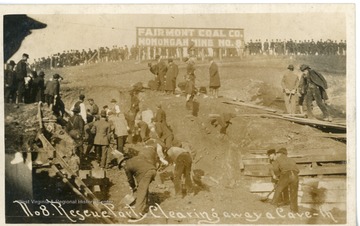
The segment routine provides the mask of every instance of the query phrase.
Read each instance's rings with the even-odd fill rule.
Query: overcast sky
[[[330,39],[337,40],[346,39],[346,18],[344,13],[271,13],[207,14],[182,14],[182,12],[176,12],[172,14],[119,14],[111,15],[107,14],[99,15],[90,14],[84,15],[35,15],[29,14],[30,17],[48,25],[47,28],[39,30],[33,30],[31,35],[24,40],[20,49],[11,59],[18,61],[22,53],[27,52],[30,56],[30,63],[35,58],[44,57],[55,53],[73,49],[79,50],[104,46],[112,47],[114,45],[120,46],[125,45],[131,46],[136,43],[136,27],[180,27],[211,28],[244,28],[245,42],[257,39],[286,39],[307,40]]]

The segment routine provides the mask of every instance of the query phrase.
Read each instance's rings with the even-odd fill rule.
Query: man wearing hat
[[[71,111],[75,114],[74,115],[70,117],[67,123],[65,128],[68,133],[74,140],[76,144],[75,154],[77,154],[82,160],[83,154],[83,142],[84,128],[85,124],[82,118],[79,114],[80,112],[80,108],[79,106],[75,106]]]
[[[321,110],[325,121],[332,121],[332,117],[330,116],[327,108],[325,102],[328,98],[326,91],[327,87],[327,82],[323,76],[323,75],[313,70],[307,65],[304,64],[300,66],[300,70],[304,73],[304,79],[305,77],[307,83],[307,87],[305,99],[307,110],[307,114],[308,118],[314,118],[314,116],[312,112],[312,103],[314,99]]]
[[[216,63],[214,61],[212,57],[209,57],[208,59],[210,63],[209,72],[209,84],[210,92],[213,98],[218,98],[218,89],[219,89],[221,85],[220,83],[220,79],[218,67]]]
[[[100,162],[100,167],[104,169],[105,168],[107,168],[109,163],[110,163],[110,155],[109,148],[111,133],[112,130],[110,122],[106,121],[107,116],[105,110],[102,110],[100,116],[100,120],[94,122],[91,131],[95,135],[94,142],[97,160]]]
[[[187,65],[186,69],[187,73],[185,77],[185,81],[187,78],[191,80],[195,83],[195,64],[194,60],[189,58],[185,58],[186,60]]]
[[[59,74],[54,74],[52,80],[46,83],[45,93],[47,96],[47,101],[48,105],[52,110],[53,106],[54,105],[55,105],[57,100],[60,96],[60,84],[58,80],[60,78]]]
[[[299,80],[298,76],[294,73],[294,65],[290,64],[287,69],[289,70],[283,77],[281,84],[283,90],[285,103],[286,111],[289,114],[295,114],[296,112],[297,91],[299,84]]]
[[[140,100],[138,96],[139,93],[140,92],[134,89],[130,91],[130,95],[131,97],[130,101],[131,105],[130,107],[130,111],[133,111],[135,115],[140,111]]]
[[[272,202],[273,205],[279,206],[281,201],[280,198],[285,189],[289,188],[290,196],[290,209],[294,212],[298,212],[298,195],[299,177],[298,179],[299,170],[297,166],[295,161],[291,158],[287,157],[287,152],[286,148],[280,148],[276,153],[276,160],[273,166],[275,172],[278,171],[280,172],[280,176],[275,191]]]
[[[18,103],[23,103],[24,101],[25,83],[25,77],[27,77],[27,71],[30,70],[28,66],[27,59],[28,61],[29,55],[25,53],[22,55],[22,59],[18,62],[15,72],[16,70],[17,84],[17,99]]]
[[[279,180],[280,175],[280,171],[278,169],[278,163],[276,160],[276,150],[274,149],[269,149],[267,152],[270,164],[269,166],[269,170],[272,178],[271,179],[272,184],[273,182],[275,189],[277,185]],[[287,187],[285,188],[284,188],[280,196],[279,200],[278,205],[288,205],[289,203],[289,188]]]
[[[131,158],[125,158],[120,161],[119,166],[118,164],[119,169],[124,169],[126,175],[130,186],[132,191],[135,196],[135,202],[133,211],[134,215],[130,217],[136,219],[141,218],[148,208],[148,204],[149,188],[151,182],[155,180],[156,172],[156,165],[151,161],[143,156],[139,155]]]
[[[70,110],[71,110],[78,106],[80,107],[80,114],[85,123],[87,123],[87,114],[86,107],[84,103],[85,97],[86,96],[82,94],[78,96],[80,97],[79,98],[77,102],[72,106]]]
[[[10,97],[13,103],[16,99],[16,73],[14,70],[15,63],[12,59],[7,65],[7,67],[4,72],[4,99],[5,103],[10,103]]]
[[[167,67],[165,62],[161,59],[160,55],[156,55],[155,59],[156,61],[156,63],[154,64],[150,64],[150,72],[154,74],[155,76],[155,81],[157,84],[157,90],[160,91],[164,91],[165,85],[165,78],[167,70]]]
[[[124,114],[120,113],[121,114],[115,115],[111,110],[108,114],[108,121],[111,123],[113,131],[114,137],[114,142],[115,140],[117,150],[123,153],[124,153],[124,148],[128,135],[128,131],[127,129],[128,125],[125,117]]]
[[[113,98],[110,102],[112,106],[109,108],[109,112],[110,110],[113,114],[118,115],[122,112],[121,111],[119,105],[118,105],[116,100],[114,99]]]
[[[43,71],[40,71],[38,76],[35,79],[34,77],[33,86],[34,86],[36,91],[38,91],[35,94],[35,102],[44,102],[45,100],[44,96],[45,84],[44,78],[45,74]]]
[[[159,102],[156,106],[156,113],[154,119],[155,122],[158,123],[165,123],[167,125],[166,117],[166,113],[165,112],[162,108],[162,104],[160,103]]]
[[[93,121],[99,117],[99,108],[97,104],[95,104],[94,99],[90,98],[88,99],[89,105],[89,106],[87,110],[87,122],[89,123]]]
[[[165,90],[167,94],[174,94],[175,92],[176,84],[176,80],[178,75],[179,69],[178,70],[178,65],[173,62],[173,59],[169,58],[171,59],[168,59],[168,64],[166,76],[166,81]]]

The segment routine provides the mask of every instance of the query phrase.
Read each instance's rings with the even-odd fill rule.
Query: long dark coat
[[[212,62],[209,68],[210,83],[209,86],[211,88],[219,88],[221,86],[220,83],[220,78],[217,64],[214,62]]]
[[[176,79],[178,75],[179,70],[177,65],[174,63],[170,63],[167,70],[166,77],[165,90],[167,91],[171,91],[175,90],[176,86]]]

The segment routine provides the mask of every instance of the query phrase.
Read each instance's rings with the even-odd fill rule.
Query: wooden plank
[[[345,139],[347,138],[347,134],[346,133],[342,134],[344,133],[325,133],[321,134],[316,134],[313,136],[318,137],[332,138],[339,139]]]
[[[333,166],[323,166],[316,168],[311,169],[309,168],[301,170],[299,174],[301,176],[308,175],[306,176],[315,175],[325,175],[342,174],[346,174],[346,165],[340,164],[339,165]]]
[[[301,118],[305,118],[307,116],[304,114],[279,114],[282,116],[288,116]]]
[[[299,157],[292,157],[295,161],[295,162],[299,164],[304,163],[309,163],[316,162],[320,163],[331,162],[346,162],[346,154],[339,154],[335,155],[318,155]],[[256,158],[252,158],[244,156],[246,157],[243,158],[243,162],[245,166],[252,165],[264,165],[269,164],[269,161],[267,156],[260,157]]]
[[[307,163],[316,162],[320,163],[331,162],[346,162],[346,154],[344,153],[345,154],[329,155],[319,155],[309,156],[298,158],[293,158],[296,162],[297,163]]]
[[[265,151],[265,153],[255,154],[248,154],[243,156],[244,159],[249,159],[247,160],[256,159],[268,159],[268,157],[266,153]],[[301,154],[288,154],[287,156],[291,158],[299,158],[304,157],[307,155]]]
[[[286,120],[297,123],[302,124],[313,126],[318,126],[336,129],[339,130],[346,131],[346,125],[338,124],[325,121],[322,121],[314,119],[304,119],[295,117],[287,116],[281,116],[277,114],[265,114],[261,117],[268,118],[272,118]]]
[[[300,173],[298,174],[301,176],[322,175],[344,174],[346,174],[346,165],[344,164],[336,164],[338,165],[324,166],[320,166],[316,168],[304,167],[299,166]],[[253,165],[254,166],[249,165],[251,166],[246,167],[244,171],[244,175],[248,176],[261,177],[269,177],[270,175],[268,168],[264,166],[260,167]]]
[[[343,150],[338,148],[334,148],[333,146],[328,146],[330,147],[315,147],[309,148],[311,147],[306,147],[306,149],[302,148],[295,147],[288,150],[288,156],[294,157],[292,155],[306,156],[307,155],[317,155],[313,153],[329,154],[333,154],[337,153],[342,152],[346,153],[346,147],[343,148]],[[267,157],[266,153],[269,148],[261,148],[261,147],[258,149],[249,149],[244,153],[247,153],[249,155],[256,155],[263,156]]]
[[[347,188],[346,178],[344,178],[344,180],[325,181],[319,181],[318,187],[319,189],[324,188],[329,190],[333,189],[335,190],[339,190],[341,189],[346,190]]]
[[[38,116],[39,126],[41,130],[43,128],[42,113],[41,106],[42,104],[43,103],[39,102],[38,107],[38,113],[37,118]]]
[[[251,193],[255,193],[268,192],[272,191],[273,187],[274,189],[274,184],[270,182],[264,183],[255,183],[251,184],[250,189],[249,189]]]
[[[235,105],[248,107],[257,109],[264,110],[269,112],[273,112],[273,113],[277,112],[277,110],[270,108],[266,107],[253,104],[243,102],[227,101],[223,101],[222,103]]]

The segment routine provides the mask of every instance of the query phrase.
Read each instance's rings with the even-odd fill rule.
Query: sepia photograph
[[[356,225],[355,160],[355,4],[226,4],[20,5],[0,5],[2,36],[3,64],[1,110],[1,141],[3,165],[2,190],[2,224],[166,224],[323,225]]]

